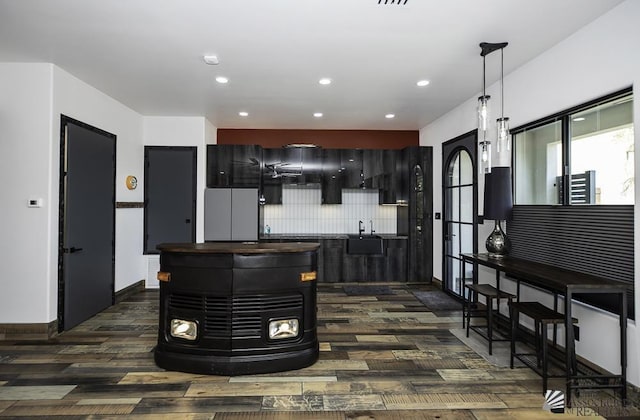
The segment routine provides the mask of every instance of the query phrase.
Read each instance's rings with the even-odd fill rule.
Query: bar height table
[[[519,287],[521,282],[565,296],[565,349],[567,406],[571,407],[571,390],[602,388],[620,388],[622,401],[626,402],[627,397],[626,380],[627,356],[627,293],[628,285],[622,282],[552,266],[523,259],[506,256],[501,258],[493,258],[484,252],[479,254],[461,254],[462,262],[462,273],[465,273],[465,266],[468,262],[474,265],[473,283],[478,283],[477,269],[478,264],[495,270],[497,282],[496,287],[500,290],[500,272],[513,277],[517,283],[517,301],[520,299]],[[575,294],[616,294],[619,298],[620,356],[621,366],[621,373],[616,375],[580,375],[578,371],[575,356],[574,330],[572,324],[571,302]],[[613,379],[621,381],[619,385],[599,385],[579,384],[580,379]]]

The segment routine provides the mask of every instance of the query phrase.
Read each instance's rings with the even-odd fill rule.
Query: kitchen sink
[[[382,236],[374,235],[348,235],[347,242],[347,254],[368,255],[381,255],[384,253]]]

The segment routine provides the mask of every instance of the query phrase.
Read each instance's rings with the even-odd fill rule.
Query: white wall
[[[3,291],[0,295],[0,323],[47,323],[57,319],[58,197],[59,192],[60,126],[60,115],[63,114],[117,135],[116,201],[142,201],[141,190],[130,191],[125,188],[124,180],[127,174],[139,174],[142,170],[142,120],[140,115],[52,64],[40,63],[1,63],[0,68],[0,147],[2,184],[0,192],[2,199],[0,229],[6,239],[0,244],[3,272]],[[115,285],[116,291],[145,278],[146,274],[142,252],[142,211],[126,209],[116,211],[116,250]],[[28,198],[43,198],[43,208],[26,208]]]
[[[640,37],[640,2],[628,0],[528,63],[505,76],[505,114],[511,118],[511,127],[518,126],[632,85],[640,81],[640,56],[637,52],[637,41]],[[613,372],[619,372],[619,359],[618,330],[616,318],[580,304],[574,304],[574,313],[579,319],[582,339],[577,344],[578,354]],[[475,128],[476,120],[476,95],[420,131],[420,145],[434,146],[434,212],[442,211],[441,184],[442,160],[441,143]],[[631,320],[628,333],[629,381],[636,385],[640,385],[640,334]],[[442,279],[442,222],[434,219],[434,276]],[[640,93],[636,91],[634,99],[635,144],[640,147]],[[640,207],[635,206],[635,262],[640,260]],[[479,226],[479,250],[484,250],[484,241],[491,231],[490,223]],[[489,87],[488,92],[494,99],[499,97],[498,84]],[[640,283],[636,280],[635,308],[640,308],[639,289]],[[490,281],[494,273],[481,271],[482,281]],[[636,156],[636,179],[640,174],[640,157]],[[509,59],[509,49],[516,49],[517,45],[510,44],[505,51],[505,60]],[[640,279],[640,264],[636,263],[634,277]],[[477,72],[470,73],[468,77],[477,77],[481,69],[480,57]],[[640,183],[636,182],[636,201],[640,196]],[[480,190],[480,210],[482,206],[482,180]],[[498,104],[494,100],[494,109]]]
[[[52,94],[51,90],[52,64],[41,64],[1,63],[0,68],[0,180],[0,196],[2,200],[0,207],[0,231],[4,235],[0,245],[0,265],[2,269],[2,291],[0,295],[0,323],[38,323],[51,321],[56,307],[51,307],[49,298],[57,289],[53,283],[51,265],[55,263],[49,250],[56,244],[49,232],[51,227],[50,210],[57,207],[57,197],[51,197],[51,181],[49,176],[52,166],[51,119]],[[28,198],[43,198],[43,208],[27,208]]]

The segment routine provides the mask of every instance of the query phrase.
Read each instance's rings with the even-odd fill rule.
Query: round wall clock
[[[135,176],[129,175],[131,176],[127,176],[126,181],[126,185],[129,190],[133,190],[136,189],[137,185],[137,179]]]

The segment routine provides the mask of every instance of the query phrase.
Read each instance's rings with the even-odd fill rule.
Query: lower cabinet
[[[323,259],[322,264],[318,263],[318,269],[321,273],[321,279],[318,281],[329,282],[342,282],[343,259],[344,239],[325,239],[320,241],[323,254]]]
[[[342,281],[347,282],[376,282],[387,281],[385,275],[386,255],[353,255],[345,254],[344,259]]]
[[[318,242],[322,245],[318,251],[318,264],[317,281],[323,283],[368,282],[407,282],[407,261],[408,255],[407,250],[408,242],[406,238],[384,239],[384,255],[362,255],[346,254],[346,239],[337,238],[333,239],[301,239],[293,237],[289,239],[283,236],[277,239],[269,239],[273,241],[286,242],[290,241],[301,242]]]

